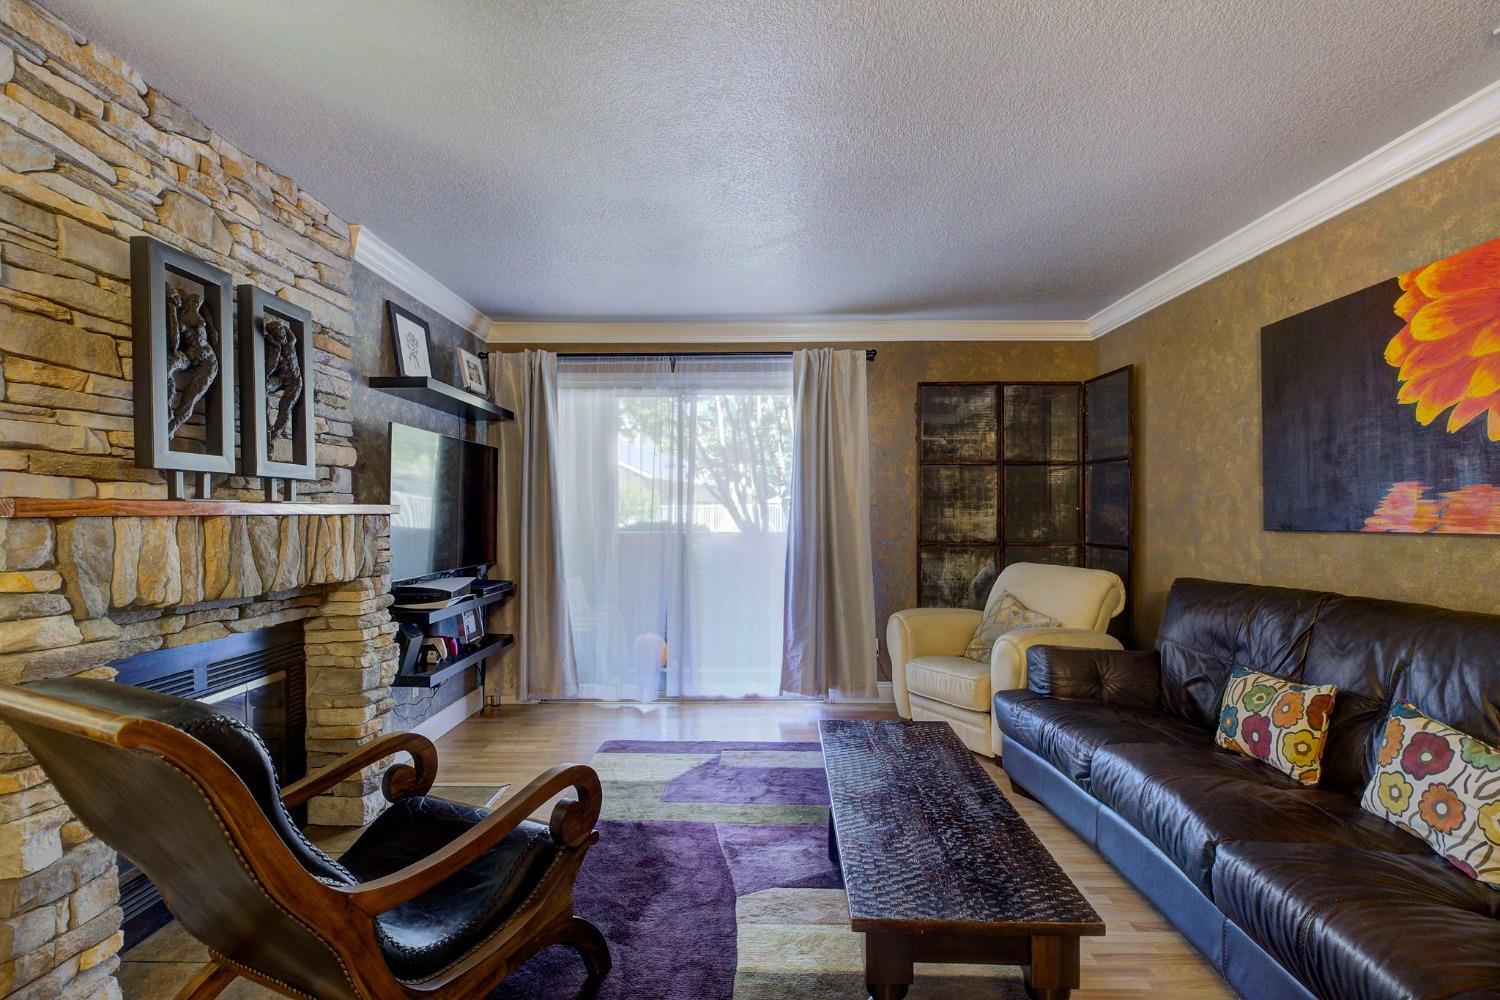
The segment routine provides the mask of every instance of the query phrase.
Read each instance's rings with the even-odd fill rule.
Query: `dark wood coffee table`
[[[914,962],[1019,965],[1025,970],[1027,991],[1032,997],[1063,1000],[1079,985],[1079,937],[1105,934],[1102,920],[946,723],[825,720],[819,725],[831,799],[829,856],[841,866],[848,896],[852,930],[864,933],[865,976],[874,1000],[901,1000],[914,978]]]

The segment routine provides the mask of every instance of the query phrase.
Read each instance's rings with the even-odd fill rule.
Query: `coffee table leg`
[[[911,939],[905,935],[866,933],[864,943],[864,957],[866,986],[872,1000],[903,1000],[914,978],[914,972]]]
[[[1032,936],[1031,941],[1031,962],[1026,975],[1026,988],[1028,995],[1036,1000],[1068,1000],[1071,990],[1080,986],[1079,941],[1076,936]]]

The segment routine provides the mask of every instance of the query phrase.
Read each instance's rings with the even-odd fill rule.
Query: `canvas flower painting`
[[[1500,242],[1499,238],[1416,268],[1399,276],[1267,326],[1262,331],[1263,443],[1265,527],[1269,530],[1291,530],[1500,535]]]

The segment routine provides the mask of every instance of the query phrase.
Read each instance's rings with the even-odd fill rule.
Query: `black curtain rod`
[[[596,360],[640,358],[716,357],[741,357],[750,358],[773,357],[790,357],[793,352],[788,351],[772,352],[714,352],[710,351],[680,352],[663,351],[659,352],[593,353],[561,352],[558,356],[562,358]],[[865,353],[867,362],[873,362],[877,355],[877,349],[866,349]]]

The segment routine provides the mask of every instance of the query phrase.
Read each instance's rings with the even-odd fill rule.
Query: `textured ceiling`
[[[523,2],[372,0],[42,0],[50,9],[135,65],[150,81],[245,150],[291,175],[347,220],[363,224],[489,314],[525,318],[1082,318],[1500,76],[1500,2],[1489,0],[553,0]]]

